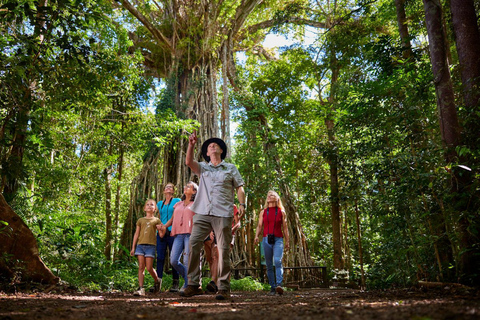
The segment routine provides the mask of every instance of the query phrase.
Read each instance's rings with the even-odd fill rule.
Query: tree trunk
[[[409,32],[408,29],[407,20],[405,10],[405,0],[395,0],[398,27],[403,49],[403,57],[408,60],[412,55],[412,51]]]
[[[0,187],[0,191],[4,196],[7,202],[11,202],[15,196],[19,185],[18,183],[23,174],[23,162],[24,148],[26,140],[28,124],[30,117],[31,92],[30,88],[25,88],[24,97],[20,101],[20,106],[19,104],[12,138],[11,147],[7,148],[2,152],[4,157],[3,162],[2,174]]]
[[[0,194],[0,220],[9,224],[0,228],[0,251],[7,259],[0,259],[0,277],[16,283],[23,281],[31,281],[48,284],[56,284],[60,280],[48,269],[40,258],[36,238],[28,227],[23,221],[10,207],[5,200],[2,194]]]
[[[166,145],[159,147],[153,144],[148,152],[141,172],[132,183],[132,189],[128,215],[124,224],[124,228],[121,240],[121,245],[127,247],[131,245],[137,219],[143,216],[143,206],[146,199],[150,197],[159,200],[161,195],[162,186],[169,182],[175,183],[177,190],[183,190],[183,186],[190,180],[199,182],[197,178],[185,164],[186,149],[188,142],[178,134]],[[213,63],[207,61],[205,64],[184,73],[178,77],[178,81],[174,87],[178,90],[179,105],[175,110],[185,110],[185,116],[189,119],[198,120],[202,125],[197,134],[198,138],[196,159],[202,162],[200,145],[210,137],[216,137],[218,133],[218,127],[216,116],[218,112],[216,104],[216,73],[212,67]],[[163,161],[159,170],[158,166],[158,160],[163,154]],[[160,171],[163,178],[158,177]]]
[[[131,184],[130,201],[128,214],[124,223],[124,226],[120,240],[120,250],[117,254],[117,256],[122,256],[125,254],[129,254],[135,230],[136,223],[139,218],[144,216],[143,209],[145,202],[148,198],[152,198],[157,184],[157,165],[161,149],[158,147],[152,147],[148,152],[144,159],[142,170],[133,180]]]
[[[332,74],[330,88],[330,95],[328,99],[330,109],[327,116],[325,123],[327,130],[329,149],[327,159],[330,169],[330,196],[331,210],[332,226],[333,258],[333,265],[335,269],[342,270],[345,268],[345,263],[343,258],[342,243],[340,209],[340,201],[338,175],[338,158],[336,146],[336,141],[334,129],[334,121],[333,119],[335,99],[335,87],[337,84],[339,73],[339,68],[337,64],[335,49],[332,49],[330,61],[330,67]]]
[[[122,144],[120,144],[120,154],[118,162],[118,175],[116,193],[115,201],[114,216],[114,233],[113,231],[114,238],[113,242],[116,243],[118,242],[118,234],[119,222],[120,206],[121,200],[120,202],[121,194],[121,184],[123,176],[124,154],[124,149]],[[123,122],[122,124],[122,133],[123,131]]]
[[[363,262],[363,253],[362,240],[360,222],[358,206],[358,201],[359,200],[355,199],[355,214],[357,229],[358,251],[359,249],[359,262],[361,274],[361,288],[364,289],[365,287],[365,276]]]
[[[35,58],[30,60],[31,64],[24,67],[26,68],[23,76],[17,78],[17,85],[22,88],[20,91],[14,92],[7,99],[6,105],[12,109],[4,120],[0,134],[0,139],[2,139],[5,132],[6,125],[10,119],[14,119],[13,131],[11,139],[11,147],[6,148],[0,152],[0,160],[3,166],[0,172],[0,191],[4,196],[7,202],[11,202],[15,196],[19,185],[18,182],[22,179],[23,171],[23,160],[25,144],[27,140],[27,132],[34,100],[34,95],[37,89],[37,75],[33,68],[37,62],[40,55],[40,48],[32,46],[29,50]],[[46,28],[46,10],[42,10],[47,6],[47,0],[40,0],[36,4],[37,15],[33,26],[36,30],[35,34],[40,34],[37,39],[41,44],[44,40],[44,34],[37,31]]]
[[[285,175],[281,166],[280,160],[274,144],[270,142],[266,142],[264,146],[266,155],[272,158],[267,162],[272,163],[277,173],[277,178],[285,209],[286,213],[290,244],[291,249],[284,254],[284,265],[290,267],[305,266],[313,266],[314,264],[309,254],[306,239],[298,213],[294,200],[289,187],[284,179]],[[312,281],[311,276],[316,277],[320,276],[314,272],[309,272],[309,274],[302,272],[294,272],[292,275],[285,274],[285,281],[293,280],[298,283],[307,283]],[[268,123],[264,122],[262,126],[265,131],[265,142],[270,135]]]
[[[447,51],[445,35],[442,19],[442,9],[439,0],[424,0],[425,16],[429,42],[430,56],[431,60],[439,114],[439,121],[443,144],[446,148],[445,157],[447,163],[455,163],[458,159],[455,148],[460,145],[460,129],[454,97],[454,93],[447,60]],[[432,215],[433,228],[438,236],[437,243],[437,248],[440,250],[439,255],[444,268],[455,264],[452,257],[451,246],[450,240],[445,236],[445,220],[443,216],[439,214]],[[451,189],[454,195],[457,190],[455,186]],[[454,172],[453,182],[458,180],[455,173]]]
[[[424,0],[424,4],[426,23],[428,33],[430,56],[434,78],[438,109],[441,134],[444,145],[447,149],[446,154],[446,160],[450,163],[455,162],[456,158],[455,147],[459,146],[460,138],[460,129],[455,102],[453,88],[449,68],[447,61],[447,51],[446,42],[442,20],[442,9],[439,0]]]
[[[350,271],[352,267],[351,250],[350,251],[348,232],[348,225],[349,227],[348,218],[348,210],[346,205],[344,205],[344,210],[343,208],[344,213],[343,224],[343,250],[345,258],[345,269]]]
[[[480,108],[479,102],[480,98],[480,33],[475,12],[475,8],[473,0],[450,0],[450,6],[457,50],[459,61],[464,93],[464,102],[467,108],[472,110],[468,113],[475,118],[470,121],[479,123],[479,117],[478,112]]]
[[[229,150],[231,146],[230,127],[230,118],[229,101],[228,78],[228,56],[227,47],[225,44],[222,48],[222,77],[223,81],[222,86],[222,94],[223,92],[221,115],[221,137],[225,142]]]
[[[106,260],[111,260],[112,236],[112,197],[111,176],[113,168],[110,166],[104,169],[105,191],[105,244],[104,253]]]
[[[466,113],[463,123],[464,132],[463,141],[466,146],[472,150],[478,150],[480,125],[480,34],[473,0],[451,0],[450,4],[457,51],[459,59],[463,90],[463,95]],[[456,176],[454,190],[457,194],[455,208],[460,214],[459,222],[460,240],[462,251],[460,262],[462,281],[469,284],[480,284],[480,276],[478,272],[480,268],[480,249],[477,245],[480,241],[480,218],[478,214],[480,207],[480,195],[471,172],[467,170],[457,168],[454,172]],[[471,166],[476,162],[474,157],[468,154],[462,158],[461,162]]]

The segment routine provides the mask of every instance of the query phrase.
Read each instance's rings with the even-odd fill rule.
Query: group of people
[[[170,262],[173,268],[171,293],[180,291],[180,295],[187,297],[203,294],[201,283],[201,252],[203,248],[210,267],[212,281],[208,283],[206,290],[216,294],[216,300],[230,299],[230,250],[233,244],[235,231],[240,227],[240,220],[246,210],[244,182],[236,166],[224,161],[227,154],[227,147],[223,140],[216,138],[210,138],[202,144],[202,155],[206,162],[197,162],[194,158],[194,151],[197,140],[196,132],[190,135],[185,164],[199,177],[199,185],[191,181],[185,185],[181,199],[174,198],[175,186],[169,182],[164,189],[164,200],[157,203],[152,199],[147,200],[144,207],[145,216],[138,220],[130,254],[137,256],[139,268],[138,273],[139,288],[133,295],[144,295],[144,272],[146,268],[154,280],[153,292],[157,293],[161,290],[167,247],[170,252]],[[281,200],[276,192],[269,190],[264,208],[260,214],[254,243],[259,243],[260,234],[264,235],[262,242],[266,261],[267,274],[271,290],[270,294],[283,294],[283,272],[282,261],[285,237],[285,249],[288,249],[288,231],[285,213]],[[179,280],[180,274],[184,280],[183,286],[179,289]],[[234,205],[235,191],[239,202],[239,207]],[[153,266],[156,253],[157,257],[156,271]]]

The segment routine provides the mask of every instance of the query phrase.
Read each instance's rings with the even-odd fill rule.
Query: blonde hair
[[[285,210],[280,197],[279,197],[278,193],[272,190],[270,190],[267,192],[267,196],[266,196],[264,208],[267,208],[268,206],[268,195],[270,194],[274,194],[276,196],[277,200],[276,206],[280,208],[282,212],[285,212]]]
[[[155,210],[153,214],[155,215],[158,211],[157,203],[156,200],[152,199],[153,198],[148,198],[145,202],[144,207],[144,211],[145,213],[145,208],[146,204],[150,201],[154,202],[155,206]]]

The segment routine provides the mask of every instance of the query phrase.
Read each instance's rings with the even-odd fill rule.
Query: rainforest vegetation
[[[228,161],[236,164],[244,178],[248,208],[231,255],[235,268],[258,268],[260,254],[253,241],[257,218],[270,188],[281,195],[288,216],[291,248],[286,254],[284,266],[327,266],[329,280],[371,288],[408,287],[419,281],[453,282],[477,286],[480,282],[480,1],[476,0],[317,0],[94,0],[0,0],[0,193],[3,198],[0,213],[0,237],[13,237],[15,231],[4,215],[7,205],[22,219],[34,235],[41,259],[54,275],[74,287],[101,290],[131,290],[136,286],[137,262],[128,254],[137,221],[146,198],[162,199],[163,185],[172,181],[180,191],[188,180],[196,179],[184,164],[188,135],[196,129],[200,143],[212,136],[222,137],[228,144]],[[0,240],[0,278],[3,286],[28,280],[22,271],[22,263]],[[290,40],[288,45],[271,47],[265,44],[267,34]],[[309,274],[300,274],[290,281],[308,281]]]

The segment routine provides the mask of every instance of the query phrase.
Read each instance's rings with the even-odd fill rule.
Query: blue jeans
[[[156,263],[157,274],[159,278],[163,278],[163,271],[165,263],[167,248],[168,247],[170,252],[172,252],[172,249],[174,238],[175,237],[167,236],[163,238],[160,238],[157,232],[157,243],[156,247],[157,253],[157,265]],[[179,279],[179,275],[177,271],[173,268],[172,269],[172,277],[175,281]]]
[[[262,242],[264,250],[264,254],[266,263],[267,271],[267,275],[269,283],[272,289],[274,289],[278,286],[282,286],[283,280],[283,268],[282,264],[283,252],[283,237],[275,237],[275,241],[273,245],[268,243],[268,238],[264,237]],[[274,273],[273,267],[275,264],[275,270],[276,276]]]
[[[170,257],[170,262],[172,266],[184,279],[184,289],[188,284],[187,273],[188,259],[190,251],[190,245],[189,247],[190,238],[190,234],[179,234],[174,236],[173,246]],[[183,257],[183,265],[181,261],[182,254],[185,250]]]

